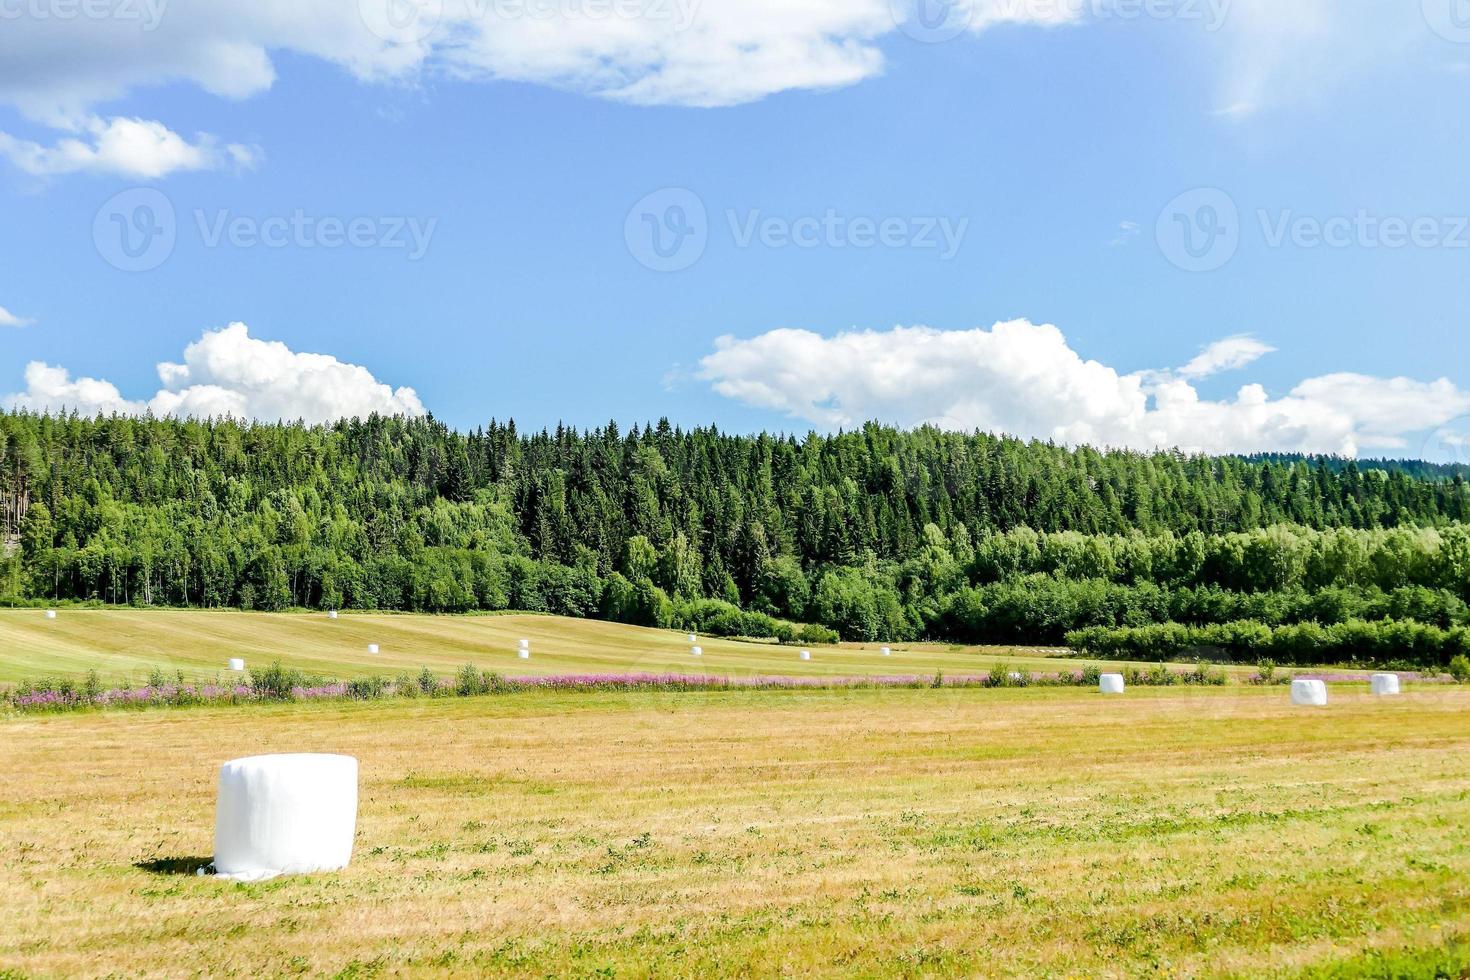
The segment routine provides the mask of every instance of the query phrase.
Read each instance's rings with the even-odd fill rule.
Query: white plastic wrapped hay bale
[[[697,643],[698,638],[695,633],[688,633],[688,641],[691,645]]]
[[[1325,682],[1318,680],[1306,680],[1298,679],[1291,682],[1291,698],[1294,705],[1300,706],[1323,707],[1328,704],[1328,694]]]
[[[1374,673],[1371,678],[1371,689],[1373,694],[1377,696],[1398,696],[1401,692],[1401,682],[1398,674],[1386,673]]]
[[[45,618],[49,620],[54,620],[57,618],[57,614],[55,610],[49,610],[49,609],[45,611]]]
[[[245,669],[245,662],[243,658],[230,658],[228,661],[228,669],[233,672],[243,672]]]
[[[882,656],[887,657],[891,656],[891,652],[892,652],[890,647],[885,646],[880,648],[880,652]]]
[[[261,881],[283,874],[335,871],[348,866],[355,837],[358,791],[358,763],[354,757],[328,754],[285,754],[248,757],[227,762],[221,768],[218,788],[214,864],[217,876],[236,881]]]
[[[338,610],[330,610],[328,613],[329,620],[338,620]]]
[[[800,650],[800,659],[803,661],[811,661],[811,654],[809,650]]]
[[[1122,674],[1110,673],[1108,674],[1102,674],[1100,678],[1100,692],[1104,694],[1115,694],[1120,695],[1125,693],[1125,680]]]
[[[518,645],[520,649],[529,649],[530,643],[529,639],[522,638],[518,641]]]
[[[691,648],[691,655],[695,657],[701,657],[703,653],[702,647],[696,645]]]
[[[530,649],[522,648],[518,650],[518,655],[519,659],[527,660],[530,659]]]
[[[380,649],[379,644],[373,643],[370,643],[367,648],[368,653],[375,655],[380,653]]]

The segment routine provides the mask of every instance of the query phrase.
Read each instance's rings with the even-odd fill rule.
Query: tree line
[[[869,425],[839,434],[741,436],[668,424],[520,433],[512,421],[458,434],[434,419],[368,418],[328,426],[0,413],[0,598],[265,609],[337,607],[445,612],[513,608],[659,625],[718,624],[717,629],[802,637],[798,623],[818,624],[851,639],[936,637],[976,642],[1060,642],[1071,629],[1184,621],[1336,622],[1379,613],[1452,627],[1464,621],[1470,569],[1470,492],[1460,472],[1363,467],[1350,460],[1212,457],[1070,448],[985,434]]]

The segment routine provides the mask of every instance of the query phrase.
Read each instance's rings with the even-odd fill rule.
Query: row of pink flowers
[[[489,690],[505,693],[528,691],[600,692],[605,691],[837,690],[847,689],[974,688],[1025,686],[1082,686],[1096,681],[1083,671],[1041,673],[1000,671],[987,675],[922,676],[918,675],[846,676],[739,676],[640,673],[525,675],[497,678]],[[89,707],[136,707],[250,703],[273,699],[248,685],[202,683],[119,688],[89,694],[74,687],[0,694],[0,700],[20,710],[62,710]],[[356,697],[351,684],[336,681],[291,688],[292,701],[343,700]],[[1129,670],[1130,682],[1142,685],[1200,683],[1197,671]],[[1272,680],[1317,679],[1333,683],[1367,683],[1364,674],[1283,673]],[[402,689],[398,683],[381,684],[381,697],[424,696],[416,681]],[[1448,677],[1400,671],[1399,677],[1407,683],[1428,684],[1453,683]],[[432,695],[451,696],[456,692],[456,681],[440,679]],[[1241,679],[1248,683],[1262,684],[1265,679],[1258,675]]]

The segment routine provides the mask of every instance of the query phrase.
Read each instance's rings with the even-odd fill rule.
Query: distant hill
[[[1351,467],[1360,471],[1373,470],[1402,474],[1418,480],[1437,480],[1470,479],[1470,463],[1434,463],[1421,460],[1405,459],[1383,459],[1379,458],[1353,459],[1345,457],[1296,454],[1260,453],[1238,457],[1249,463],[1260,464],[1268,462],[1279,465],[1289,466],[1301,463],[1312,466],[1322,465],[1335,473],[1341,473]]]

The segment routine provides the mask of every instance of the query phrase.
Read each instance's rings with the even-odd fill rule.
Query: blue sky
[[[351,25],[214,23],[201,11],[163,8],[133,64],[117,53],[116,32],[141,32],[116,5],[110,18],[65,20],[30,0],[0,38],[0,209],[0,398],[14,406],[326,417],[363,410],[428,410],[459,428],[510,415],[528,426],[670,419],[737,430],[834,428],[868,419],[997,429],[1067,441],[1216,450],[1293,449],[1464,458],[1459,432],[1470,434],[1470,361],[1462,338],[1470,309],[1469,131],[1470,31],[1426,0],[1391,11],[1305,0],[1291,13],[1254,0],[1212,7],[1180,0],[1147,17],[1080,0],[977,0],[959,37],[923,44],[901,4],[858,15],[820,0],[789,0],[756,36],[739,33],[767,4],[703,0],[684,31],[596,23],[564,4],[532,25],[440,20],[441,36],[356,40]],[[173,247],[126,272],[116,236],[157,193],[173,211]],[[661,272],[647,233],[671,224],[697,232]],[[337,247],[317,223],[356,220],[364,243]],[[274,248],[255,239],[300,217],[314,223]],[[1198,256],[1180,251],[1187,227]]]

